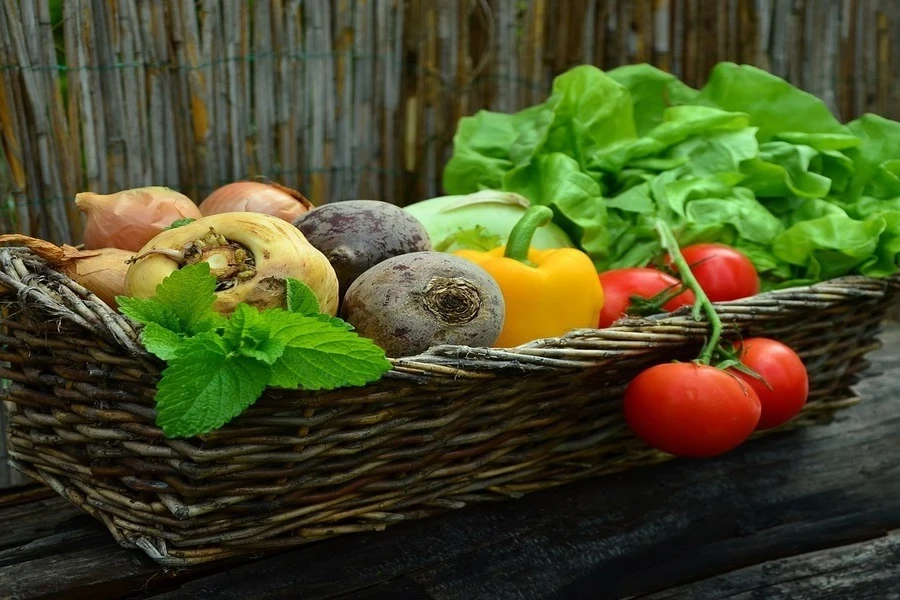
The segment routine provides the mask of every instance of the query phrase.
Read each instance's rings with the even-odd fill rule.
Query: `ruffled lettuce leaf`
[[[556,77],[545,101],[512,114],[482,111],[460,121],[442,181],[448,193],[459,194],[490,188],[514,191],[554,209],[554,219],[593,260],[598,270],[647,264],[661,252],[652,220],[663,217],[672,225],[682,244],[705,240],[726,243],[745,251],[761,272],[764,289],[804,283],[856,272],[880,277],[896,272],[900,253],[900,123],[869,114],[843,125],[820,99],[757,67],[724,62],[715,66],[703,88],[696,90],[651,65],[627,65],[608,72],[583,64]]]

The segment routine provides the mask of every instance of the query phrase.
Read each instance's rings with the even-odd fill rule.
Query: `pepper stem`
[[[553,212],[549,207],[539,205],[529,207],[510,232],[505,249],[504,256],[528,264],[528,255],[533,237],[537,229],[549,223],[553,216]]]
[[[681,276],[682,281],[694,292],[696,298],[692,313],[695,320],[699,320],[701,309],[705,312],[708,318],[711,330],[710,335],[698,358],[701,364],[709,364],[721,338],[722,330],[722,322],[712,303],[700,285],[680,251],[678,243],[671,229],[667,223],[658,219],[654,225],[659,234],[663,249],[668,252],[673,263],[677,268]]]

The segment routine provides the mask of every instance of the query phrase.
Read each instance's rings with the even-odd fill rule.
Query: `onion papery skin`
[[[185,195],[165,187],[153,186],[124,190],[109,194],[100,194],[92,192],[83,192],[76,194],[75,205],[88,217],[83,234],[84,248],[91,249],[112,247],[135,252],[177,220],[187,218],[199,219],[202,215],[195,203]]]
[[[199,206],[200,212],[205,216],[230,212],[252,212],[271,215],[286,221],[292,222],[313,207],[303,195],[296,191],[278,184],[253,181],[238,181],[219,187],[203,200]]]

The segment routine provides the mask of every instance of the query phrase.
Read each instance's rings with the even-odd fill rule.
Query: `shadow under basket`
[[[0,324],[0,376],[10,381],[2,398],[12,403],[9,434],[10,463],[104,523],[121,546],[141,549],[161,566],[182,567],[230,557],[282,549],[345,533],[379,530],[399,521],[419,518],[480,501],[508,499],[569,482],[660,462],[672,457],[646,447],[629,432],[621,413],[621,395],[630,378],[652,364],[696,357],[707,333],[706,323],[694,321],[687,310],[647,319],[631,319],[606,330],[583,330],[507,350],[440,345],[419,356],[394,360],[394,369],[373,385],[315,393],[272,389],[233,422],[202,438],[166,439],[154,424],[153,396],[163,364],[140,346],[137,326],[23,248],[1,248],[2,320]],[[853,276],[716,305],[729,335],[767,335],[791,345],[805,361],[810,377],[810,397],[802,413],[777,431],[830,421],[835,412],[860,400],[851,388],[867,365],[866,354],[877,347],[882,320],[894,301],[900,280]]]

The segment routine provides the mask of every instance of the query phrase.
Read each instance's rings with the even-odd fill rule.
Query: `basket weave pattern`
[[[376,384],[327,392],[269,390],[254,406],[223,428],[199,439],[165,439],[154,423],[153,398],[162,363],[141,349],[137,326],[23,248],[1,248],[0,253],[0,307],[0,360],[7,362],[0,375],[11,381],[2,398],[12,403],[9,452],[15,467],[44,483],[105,524],[121,545],[140,548],[160,564],[177,567],[238,555],[284,548],[344,533],[378,530],[398,521],[418,518],[479,501],[503,499],[577,480],[667,460],[669,456],[647,448],[630,434],[621,415],[621,394],[631,377],[651,364],[695,357],[704,340],[707,325],[693,320],[688,311],[647,319],[632,319],[608,330],[583,330],[509,350],[441,346],[419,356],[393,360],[395,368]],[[810,375],[811,396],[803,412],[781,430],[820,423],[859,400],[851,388],[867,365],[865,355],[877,347],[881,321],[894,299],[900,280],[846,277],[808,287],[768,293],[717,306],[728,334],[766,335],[789,343],[803,358]]]

